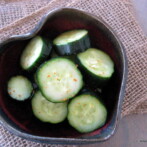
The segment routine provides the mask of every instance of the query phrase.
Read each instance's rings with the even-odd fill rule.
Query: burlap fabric
[[[65,7],[71,7],[78,8],[96,15],[101,18],[105,21],[112,27],[119,37],[123,44],[126,49],[128,59],[129,71],[126,92],[122,110],[122,116],[133,113],[147,113],[147,89],[146,91],[147,83],[147,39],[132,14],[132,6],[129,0],[38,0],[34,1],[30,0],[21,0],[23,1],[15,0],[2,0],[0,3],[0,42],[8,38],[13,35],[22,34],[26,33],[33,29],[43,15],[49,11],[56,8]],[[34,146],[47,146],[42,144],[30,142],[10,134],[0,125],[0,146],[14,146],[29,146],[27,147]]]

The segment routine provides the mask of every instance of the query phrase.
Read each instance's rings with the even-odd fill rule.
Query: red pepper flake
[[[50,75],[47,76],[48,78],[52,76]]]
[[[60,81],[59,77],[58,79],[57,77],[56,80]]]
[[[55,74],[56,74],[56,72],[52,73]]]
[[[73,81],[77,82],[77,79],[74,78]]]
[[[18,96],[21,97],[20,93]]]
[[[15,92],[15,90],[12,91]]]
[[[76,64],[76,67],[78,67],[78,64]]]
[[[7,93],[11,95],[13,93],[9,92]]]
[[[62,98],[62,101],[66,101],[67,99],[68,98],[64,98],[63,100]]]

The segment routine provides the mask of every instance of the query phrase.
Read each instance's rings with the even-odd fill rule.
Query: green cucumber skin
[[[78,53],[82,52],[89,48],[90,48],[91,44],[90,46],[90,40],[88,36],[88,34],[86,35],[82,38],[79,40],[74,41],[74,42],[69,43],[65,45],[56,45],[54,44],[56,51],[58,54],[63,56],[64,55],[74,55]]]
[[[103,88],[109,81],[111,77],[110,78],[106,78],[98,76],[89,71],[86,67],[84,67],[78,58],[77,56],[75,61],[78,65],[78,67],[84,76],[83,77],[86,84],[87,82],[87,84],[92,86],[93,88],[97,88],[98,87]]]
[[[37,74],[41,68],[41,67],[45,65],[48,61],[46,61],[40,65],[36,72],[36,79],[35,80],[39,89],[40,89],[41,94],[49,101],[55,103],[61,103],[66,102],[64,101],[58,101],[60,100],[56,101],[50,98],[47,98],[45,94],[43,93],[41,89],[42,89],[42,88],[39,83],[38,81],[39,75]],[[58,60],[58,58],[66,58],[64,57],[58,57],[60,56],[52,58],[52,60]],[[80,88],[79,92],[81,90],[85,83],[81,83]],[[69,97],[66,101],[67,101],[75,97],[78,93],[77,94],[76,93],[74,97]],[[69,61],[74,63],[72,59],[67,58],[65,59],[71,60]],[[82,78],[83,79],[83,75]],[[81,73],[81,75],[82,75],[82,74]],[[84,82],[85,81],[83,81],[83,82]]]
[[[41,36],[43,43],[43,49],[40,56],[39,57],[34,63],[35,64],[31,64],[33,65],[31,66],[26,70],[29,72],[33,72],[39,67],[37,66],[41,66],[39,65],[46,60],[49,56],[51,52],[52,48],[52,44],[51,41],[47,40],[49,39],[43,38]],[[25,70],[27,69],[22,69]]]

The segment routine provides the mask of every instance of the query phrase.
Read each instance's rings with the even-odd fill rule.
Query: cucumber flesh
[[[55,39],[54,39],[53,43],[57,45],[63,45],[73,42],[82,38],[89,33],[88,32],[87,30],[73,30],[71,31],[70,31],[63,33],[60,35]]]
[[[107,116],[107,111],[104,105],[100,102],[98,98],[92,95],[88,94],[83,94],[79,96],[78,96],[71,100],[70,104],[68,106],[68,118],[67,116],[70,125],[76,129],[78,131],[82,133],[90,132],[98,128],[102,127],[105,123]]]
[[[112,60],[107,54],[102,51],[95,48],[90,48],[88,49],[84,52],[83,53],[79,53],[78,56],[77,56],[80,61],[80,62],[82,65],[83,66],[90,72],[96,76],[100,77],[101,78],[110,78],[112,75],[114,71],[114,64]]]
[[[51,44],[47,43],[49,44],[46,43],[45,39],[41,38],[43,37],[37,36],[31,40],[27,45],[23,51],[20,59],[20,64],[22,68],[22,69],[27,70],[31,70],[37,67],[42,61],[44,59],[50,54],[51,50]]]
[[[64,121],[65,117],[66,119],[67,113],[67,102],[61,103],[53,103],[47,100],[42,95],[40,91],[37,91],[32,99],[32,109],[34,114],[37,118],[43,122],[55,123],[59,123],[63,121]]]
[[[71,61],[69,59],[58,57],[60,58],[54,58],[44,63],[38,70],[36,75],[37,77],[37,82],[40,89],[43,95],[49,100],[53,102],[62,102],[67,100],[68,99],[73,97],[79,92],[83,85],[83,79],[82,75],[75,64]]]
[[[12,77],[8,82],[8,93],[10,96],[11,97],[16,100],[22,101],[27,99],[32,95],[33,87],[31,83],[26,77],[20,75],[18,76]]]

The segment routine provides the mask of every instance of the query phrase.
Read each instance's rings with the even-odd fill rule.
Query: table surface
[[[104,142],[94,144],[86,145],[82,145],[78,147],[147,147],[147,114],[137,114],[139,115],[132,114],[134,115],[125,116],[127,117],[122,118],[116,131],[114,135],[108,140]]]
[[[143,30],[143,31],[147,36],[147,14],[146,16],[147,8],[147,0],[131,0],[131,1],[133,4],[134,10],[134,14],[138,22]]]

